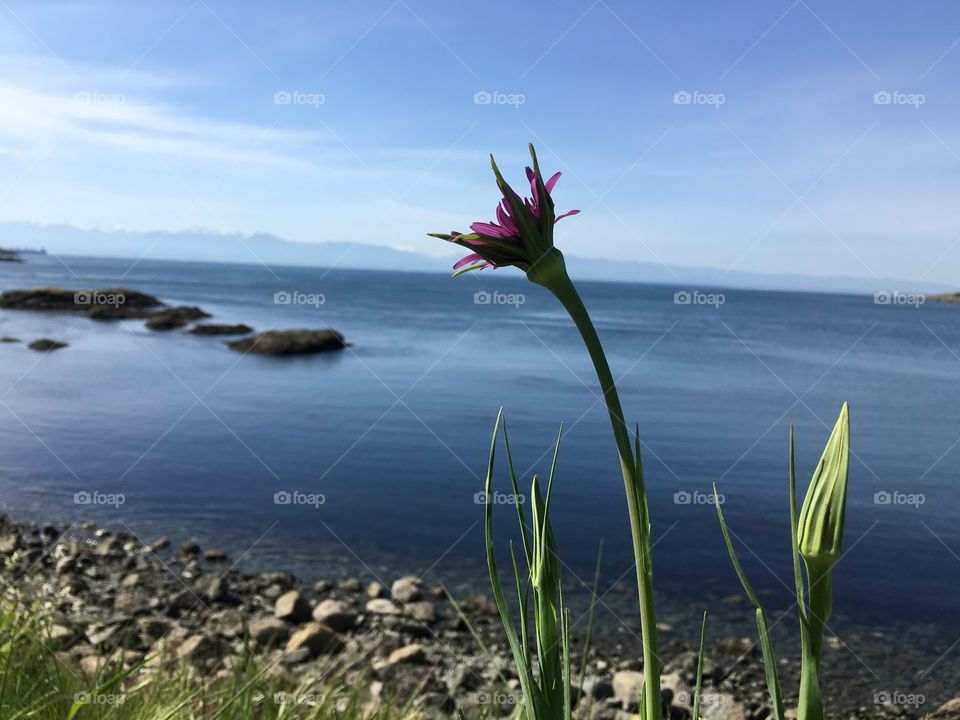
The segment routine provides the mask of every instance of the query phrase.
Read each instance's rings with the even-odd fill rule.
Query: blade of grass
[[[722,534],[732,563],[745,592],[756,610],[756,617],[767,685],[772,705],[775,720],[784,720],[784,710],[775,654],[768,628],[766,614],[758,598],[748,580],[735,551],[724,517],[716,483],[713,483],[714,501],[720,523]]]
[[[703,617],[698,654],[695,691],[692,716],[692,720],[700,720],[700,715],[699,713],[701,704],[703,671],[706,633],[708,621],[708,615],[705,610]]]

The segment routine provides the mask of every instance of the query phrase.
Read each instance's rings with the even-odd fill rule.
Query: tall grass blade
[[[776,658],[769,632],[765,610],[759,600],[748,580],[735,551],[723,513],[716,483],[713,483],[714,501],[720,523],[722,534],[732,563],[745,592],[756,610],[756,620],[758,628],[767,686],[773,708],[773,713],[775,720],[784,720],[784,709],[780,682],[777,669]]]

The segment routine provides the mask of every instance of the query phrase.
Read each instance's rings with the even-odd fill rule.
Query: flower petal
[[[565,217],[579,214],[581,210],[573,210],[566,213],[560,215],[555,218],[555,222]]]
[[[479,261],[483,261],[483,257],[478,254],[472,254],[467,256],[466,256],[454,264],[453,269],[457,270],[466,265],[474,263]]]
[[[545,187],[548,193],[551,193],[553,188],[557,182],[561,175],[561,172],[557,172],[545,183]]]

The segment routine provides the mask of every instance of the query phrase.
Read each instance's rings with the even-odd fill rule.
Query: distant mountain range
[[[3,246],[27,249],[45,249],[52,254],[236,263],[250,263],[408,271],[450,272],[451,259],[377,246],[338,242],[306,243],[288,241],[271,234],[233,235],[199,231],[185,231],[172,233],[93,230],[67,225],[28,225],[17,223],[0,223],[0,242]],[[725,287],[826,292],[872,293],[880,291],[944,292],[958,289],[938,283],[839,276],[824,277],[795,274],[750,272],[707,267],[669,266],[646,262],[610,260],[567,256],[571,275],[583,279],[606,281],[660,283],[682,287]]]

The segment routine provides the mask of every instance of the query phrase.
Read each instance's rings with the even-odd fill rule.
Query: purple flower
[[[474,222],[470,227],[472,233],[466,234],[456,231],[446,234],[429,233],[431,236],[453,242],[466,248],[472,252],[454,264],[455,275],[484,268],[514,266],[528,272],[553,249],[553,225],[561,218],[579,213],[577,209],[556,217],[550,193],[561,175],[558,171],[544,183],[532,144],[530,150],[534,168],[526,167],[526,175],[530,185],[532,198],[522,198],[505,182],[491,155],[491,164],[503,198],[496,208],[496,222]]]

